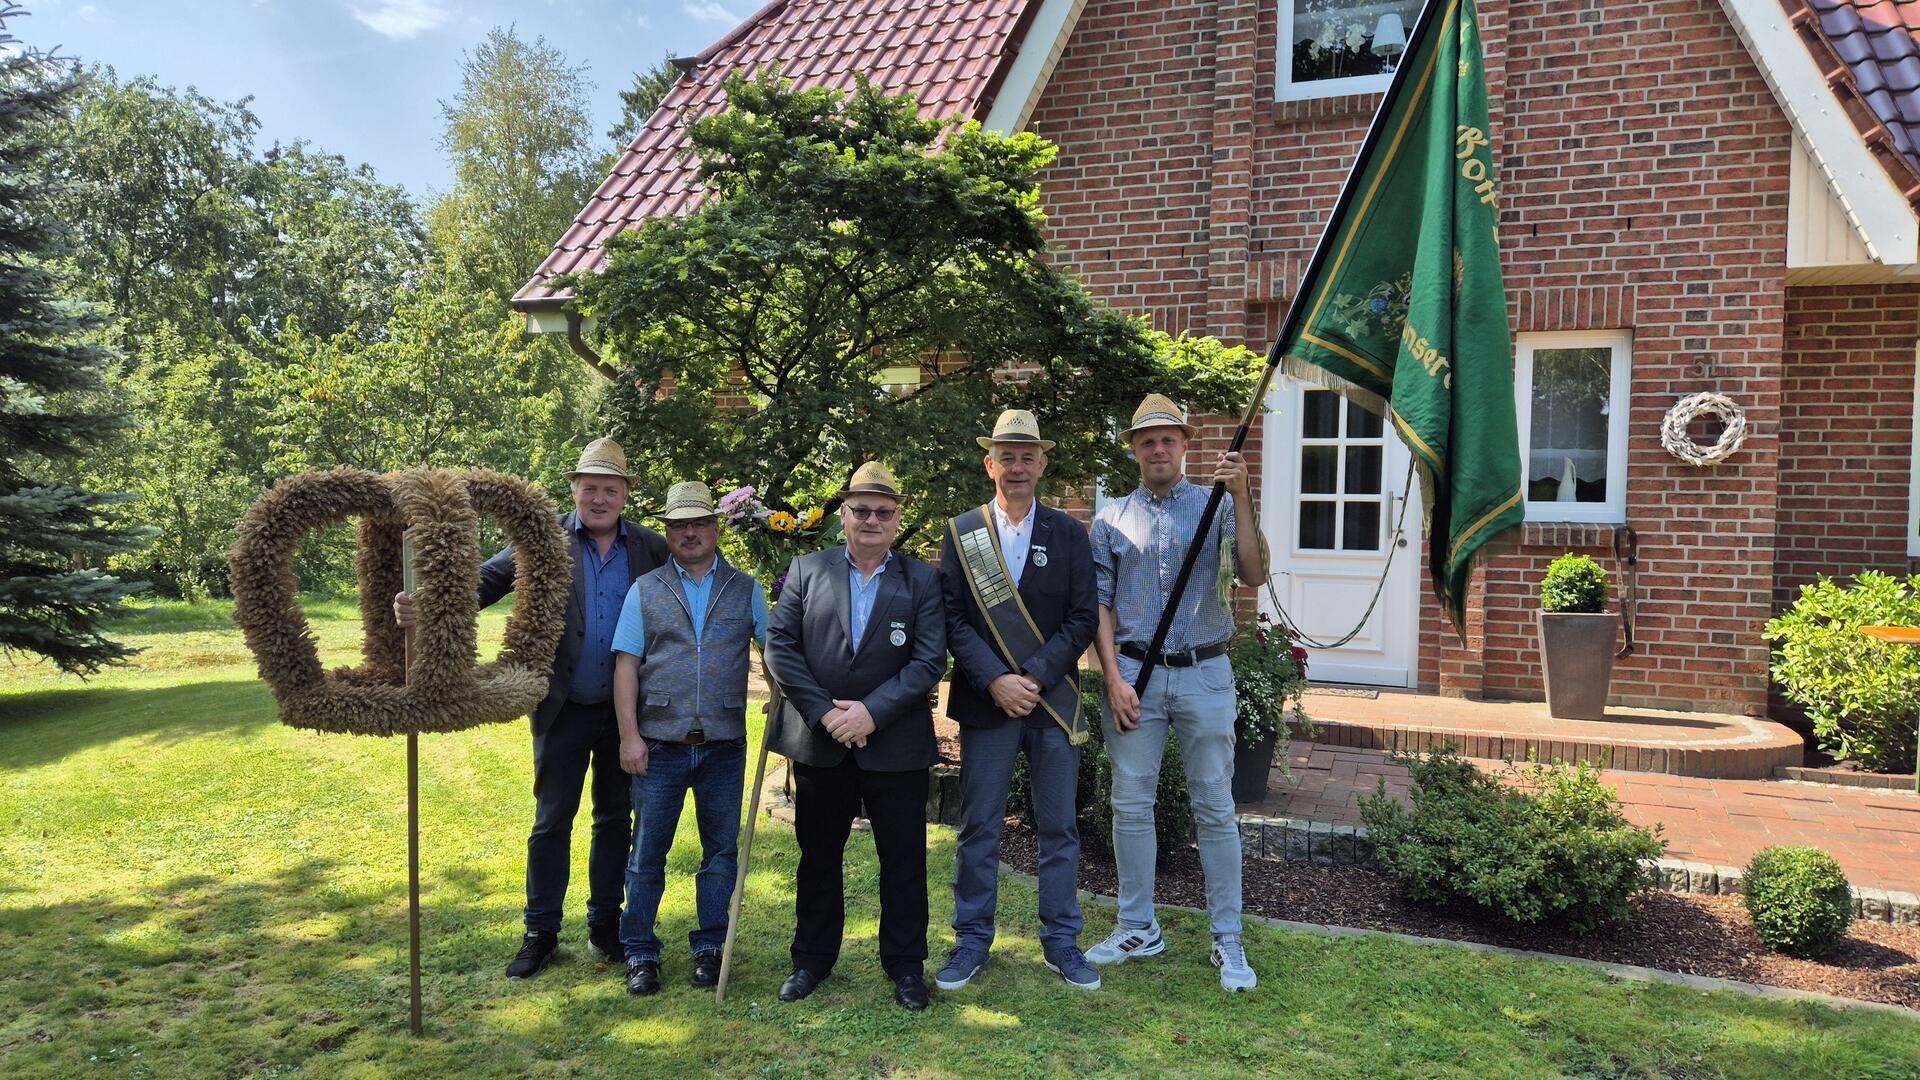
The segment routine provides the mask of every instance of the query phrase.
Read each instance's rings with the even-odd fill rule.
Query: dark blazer
[[[578,514],[569,511],[558,518],[568,540],[572,566],[572,582],[563,633],[560,638],[547,694],[530,714],[534,735],[545,733],[565,702],[584,645],[584,567],[582,543],[577,532]],[[654,531],[621,518],[619,525],[627,546],[629,586],[632,580],[668,562],[670,554],[663,537]],[[510,544],[480,566],[479,605],[486,608],[513,590],[516,571],[514,547]]]
[[[851,599],[846,548],[841,546],[795,558],[769,620],[765,664],[782,691],[784,704],[770,737],[771,748],[799,763],[821,767],[838,766],[849,751],[825,732],[820,723],[835,699],[864,701],[877,726],[864,747],[851,750],[861,769],[886,772],[929,768],[938,760],[928,695],[945,673],[946,623],[938,573],[927,564],[897,551],[880,579],[872,613],[857,653],[851,646]],[[903,645],[890,641],[896,622],[906,635]]]
[[[1088,529],[1067,514],[1036,502],[1032,546],[1047,549],[1047,565],[1036,565],[1030,553],[1017,590],[1046,643],[1025,663],[1025,673],[1048,688],[1063,678],[1074,678],[1078,663],[1096,634],[1098,611]],[[996,707],[987,689],[994,679],[1012,672],[993,643],[983,613],[973,600],[950,527],[943,541],[940,571],[947,615],[948,647],[955,659],[955,673],[950,690],[947,713],[956,723],[983,728],[1015,720]]]

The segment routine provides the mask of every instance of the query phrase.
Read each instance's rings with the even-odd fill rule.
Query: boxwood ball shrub
[[[1745,869],[1744,903],[1760,939],[1771,948],[1792,956],[1812,959],[1829,951],[1844,937],[1852,917],[1852,893],[1842,869],[1833,857],[1815,848],[1796,846],[1774,846],[1759,851]]]
[[[1568,553],[1551,563],[1542,581],[1542,610],[1549,613],[1600,613],[1606,610],[1609,597],[1608,579],[1606,570],[1589,556]]]
[[[1537,765],[1511,770],[1508,783],[1475,767],[1450,742],[1427,756],[1395,754],[1392,760],[1412,772],[1409,809],[1382,791],[1361,799],[1362,816],[1382,867],[1414,900],[1434,904],[1462,904],[1515,925],[1553,924],[1580,934],[1631,915],[1630,899],[1655,884],[1650,864],[1667,846],[1657,833],[1627,823],[1612,789],[1603,786],[1591,766]]]

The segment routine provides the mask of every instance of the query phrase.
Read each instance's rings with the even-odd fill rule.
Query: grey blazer
[[[793,562],[769,620],[765,662],[783,694],[783,707],[769,736],[771,748],[798,763],[827,768],[840,764],[849,751],[819,726],[836,699],[863,701],[877,725],[865,747],[851,750],[861,768],[873,771],[906,771],[931,767],[938,759],[928,695],[945,673],[946,623],[939,573],[924,562],[896,551],[880,580],[872,614],[857,652],[851,645],[851,602],[845,546],[801,556]],[[892,643],[896,630],[904,637],[900,645]]]
[[[532,732],[538,737],[550,727],[565,702],[584,645],[584,565],[577,525],[577,513],[569,512],[559,516],[560,525],[567,536],[572,570],[571,591],[547,693],[531,714]],[[663,537],[651,529],[621,519],[619,525],[626,542],[628,561],[628,582],[664,564],[671,557]],[[513,590],[516,571],[513,548],[510,544],[480,566],[478,596],[480,608],[488,607]]]

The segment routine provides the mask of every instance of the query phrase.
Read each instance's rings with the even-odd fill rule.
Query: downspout
[[[586,343],[582,333],[583,319],[579,313],[569,309],[564,312],[567,326],[567,340],[571,350],[597,372],[610,381],[618,381],[620,374]]]

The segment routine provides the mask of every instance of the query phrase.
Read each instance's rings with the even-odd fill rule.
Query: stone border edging
[[[1428,946],[1449,946],[1514,959],[1553,962],[1586,968],[1629,981],[1660,983],[1704,991],[1728,991],[1768,1000],[1817,1002],[1837,1009],[1885,1012],[1920,1020],[1920,1010],[1805,990],[1793,989],[1714,977],[1691,975],[1658,969],[1445,938],[1435,938],[1385,931],[1284,920],[1245,914],[1242,919],[1275,929],[1331,938],[1382,937],[1409,944]],[[1077,889],[1081,902],[1117,908],[1116,898]],[[1037,879],[1002,862],[999,874],[1037,888]],[[1176,910],[1204,917],[1205,910],[1180,905],[1156,904],[1159,909]]]
[[[1258,857],[1319,865],[1351,865],[1373,870],[1380,869],[1365,826],[1332,824],[1304,819],[1236,813],[1244,850]],[[1658,858],[1653,864],[1658,888],[1672,893],[1729,896],[1741,893],[1744,872],[1741,868]],[[1853,915],[1857,918],[1900,926],[1920,926],[1920,896],[1912,892],[1853,886]]]

